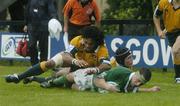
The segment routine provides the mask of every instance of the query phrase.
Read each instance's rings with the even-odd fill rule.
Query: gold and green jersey
[[[172,0],[160,0],[158,6],[158,10],[162,12],[163,14],[163,19],[165,27],[168,33],[169,32],[174,32],[180,29],[180,8],[177,8],[175,9],[172,4]]]
[[[82,36],[78,36],[76,37],[71,40],[69,49],[65,51],[71,53],[75,58],[81,60],[85,60],[89,65],[89,67],[96,67],[100,65],[101,63],[110,64],[108,51],[105,45],[99,45],[95,51],[91,53],[86,52],[84,49],[84,44]]]

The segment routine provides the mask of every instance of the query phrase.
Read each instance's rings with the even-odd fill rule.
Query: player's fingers
[[[79,61],[79,65],[82,67],[87,67],[88,65],[88,63],[84,61]]]

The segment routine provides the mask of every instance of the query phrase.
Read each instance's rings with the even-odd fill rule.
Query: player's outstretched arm
[[[155,92],[160,91],[160,87],[158,86],[154,86],[150,88],[139,88],[139,91],[142,92]]]

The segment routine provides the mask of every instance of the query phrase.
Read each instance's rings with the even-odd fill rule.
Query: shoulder
[[[67,0],[67,3],[73,3],[78,2],[78,0]]]
[[[67,0],[66,6],[71,6],[79,1],[75,0]]]
[[[99,50],[107,50],[107,47],[103,44],[99,46]]]
[[[172,0],[160,0],[158,6],[159,4],[160,9],[161,8],[167,7],[165,6],[171,4]]]
[[[108,54],[108,50],[106,46],[105,45],[101,45],[97,48],[96,52],[99,54]]]
[[[173,1],[171,0],[160,0],[159,3],[165,4],[170,3]]]
[[[125,67],[119,66],[112,68],[111,71],[117,71],[121,73],[128,73],[128,74],[132,73],[130,69]]]
[[[79,47],[81,46],[81,42],[83,38],[81,37],[83,36],[78,36],[74,38],[70,41],[70,45],[72,45],[78,48]]]
[[[93,0],[91,3],[92,6],[95,7],[97,6],[97,4],[95,0]]]
[[[81,39],[82,41],[82,36],[78,36],[74,38],[70,41],[70,44],[75,44],[80,43]]]

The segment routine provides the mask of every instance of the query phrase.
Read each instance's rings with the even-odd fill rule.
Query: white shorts
[[[93,75],[88,75],[86,74],[84,69],[80,69],[76,71],[72,74],[74,74],[74,78],[75,84],[79,86],[79,90],[85,91],[83,90],[91,89],[93,86],[92,82],[93,78]]]

